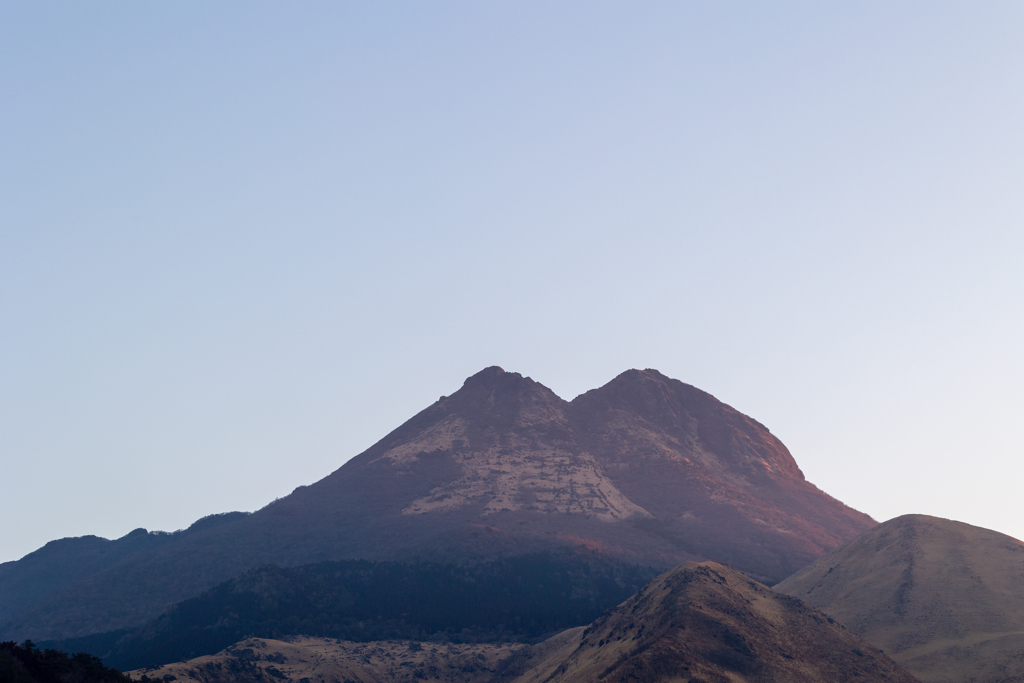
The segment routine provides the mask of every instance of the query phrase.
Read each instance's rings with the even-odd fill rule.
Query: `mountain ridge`
[[[322,480],[299,488],[254,513],[188,534],[58,587],[0,623],[0,637],[61,638],[137,625],[169,606],[254,567],[272,563],[288,566],[340,559],[420,559],[449,562],[576,548],[598,553],[612,561],[635,562],[666,568],[689,560],[716,559],[767,582],[776,581],[876,523],[871,518],[848,507],[808,483],[787,448],[761,424],[700,390],[651,370],[627,370],[605,385],[567,401],[533,379],[492,366],[467,378],[459,390],[434,402]]]
[[[205,516],[185,529],[172,532],[154,531],[138,528],[119,538],[110,540],[93,535],[56,539],[18,560],[0,563],[0,595],[5,596],[0,602],[0,623],[12,612],[53,590],[66,586],[87,575],[114,566],[138,553],[152,550],[177,541],[186,535],[239,519],[250,513],[229,512]]]

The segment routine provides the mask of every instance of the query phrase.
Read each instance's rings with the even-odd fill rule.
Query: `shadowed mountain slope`
[[[148,532],[144,529],[137,529],[117,540],[109,540],[94,536],[88,536],[55,540],[19,560],[0,564],[0,623],[17,611],[41,599],[47,594],[116,565],[135,555],[176,543],[186,536],[244,517],[247,513],[235,512],[209,516],[197,521],[185,530],[171,533],[163,532]]]
[[[867,516],[841,504],[807,481],[789,451],[765,426],[702,391],[652,370],[624,372],[605,386],[581,395],[571,403],[574,426],[580,440],[621,492],[652,515],[636,520],[637,526],[659,535],[688,553],[723,562],[771,584],[875,523]]]
[[[1024,543],[1000,533],[954,521],[921,515],[908,515],[885,522],[826,555],[779,584],[775,589],[795,596],[833,616],[853,632],[880,647],[922,681],[937,682],[1011,683],[1024,681]]]
[[[164,608],[256,566],[272,563],[288,566],[337,559],[424,559],[461,562],[541,551],[579,548],[608,559],[666,568],[691,559],[718,559],[767,582],[777,581],[875,523],[820,491],[805,479],[786,447],[763,426],[704,392],[653,371],[628,370],[608,384],[567,402],[534,380],[492,366],[469,378],[457,393],[438,400],[331,475],[251,514],[138,554],[47,593],[0,624],[0,637],[62,638],[135,625],[160,613]]]
[[[332,561],[288,568],[270,565],[246,573],[168,609],[163,615],[127,632],[121,630],[69,640],[40,642],[39,647],[88,652],[102,658],[105,664],[125,670],[209,656],[246,637],[281,638],[299,634],[361,642],[391,639],[475,642],[534,640],[590,621],[637,591],[658,573],[646,568],[614,566],[571,555],[536,554],[497,559],[471,565],[441,565],[424,562],[375,562],[364,560]]]
[[[527,654],[504,677],[517,683],[571,683],[643,681],[649,683],[664,681],[731,683],[771,681],[806,683],[865,681],[912,683],[915,679],[884,654],[822,614],[794,598],[777,593],[724,566],[714,563],[687,563],[660,576],[634,596],[587,627],[561,634]]]

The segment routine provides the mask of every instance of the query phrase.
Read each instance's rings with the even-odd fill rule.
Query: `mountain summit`
[[[807,482],[788,450],[768,429],[707,393],[651,370],[631,370],[569,402],[530,378],[492,366],[468,378],[457,392],[435,402],[323,480],[301,488],[261,510],[138,552],[87,575],[38,591],[43,597],[17,613],[0,617],[0,633],[39,639],[70,636],[137,624],[176,602],[253,567],[268,563],[291,565],[334,559],[425,559],[462,562],[541,551],[583,552],[615,561],[667,568],[689,560],[717,560],[771,584],[875,524],[868,516],[847,507]],[[0,567],[0,589],[3,583],[12,563]]]

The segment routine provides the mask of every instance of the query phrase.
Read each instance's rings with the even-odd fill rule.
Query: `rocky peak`
[[[574,400],[573,404],[588,412],[624,411],[659,424],[687,422],[684,415],[699,402],[716,401],[713,397],[691,386],[669,378],[654,369],[643,370],[631,369],[622,373],[603,386],[585,393]]]
[[[761,424],[697,388],[666,376],[654,369],[634,370],[624,372],[605,385],[577,397],[571,404],[574,419],[585,431],[630,446],[616,448],[615,458],[621,460],[629,450],[640,453],[662,453],[672,457],[680,455],[688,462],[697,463],[744,487],[750,484],[750,477],[782,477],[802,480],[803,476],[786,447]]]
[[[498,366],[490,366],[471,376],[465,380],[461,389],[455,395],[461,393],[470,394],[476,397],[485,396],[508,396],[538,393],[554,396],[550,389],[528,377],[525,377],[519,373],[506,371]]]
[[[551,428],[559,431],[558,438],[566,438],[567,419],[565,413],[568,403],[542,384],[514,372],[508,372],[497,366],[491,366],[467,378],[461,389],[440,403],[448,413],[491,432],[513,429],[532,429],[547,433]]]
[[[501,382],[516,382],[525,378],[520,374],[513,372],[508,372],[499,366],[489,366],[470,376],[464,381],[463,386],[468,387],[481,386],[492,387]]]

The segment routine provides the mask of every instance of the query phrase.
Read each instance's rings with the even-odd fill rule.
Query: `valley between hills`
[[[0,565],[0,640],[38,642],[41,649],[89,653],[76,669],[55,655],[50,670],[29,643],[0,650],[0,679],[15,681],[117,680],[125,670],[134,681],[199,682],[293,681],[296,683],[430,681],[550,683],[571,681],[812,682],[813,681],[1024,682],[1024,543],[995,532],[944,519],[912,514],[879,524],[807,481],[788,449],[762,424],[694,387],[649,370],[628,370],[606,384],[567,402],[533,379],[494,367],[483,369],[327,477],[253,512],[212,515],[177,533],[135,531],[118,540],[84,537],[54,541],[18,561]]]

